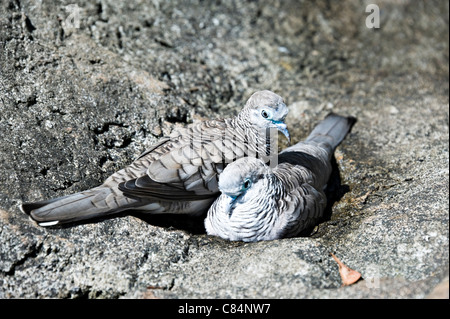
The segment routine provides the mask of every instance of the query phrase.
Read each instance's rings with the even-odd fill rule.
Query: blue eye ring
[[[261,116],[266,119],[270,118],[271,116],[271,115],[270,111],[269,111],[265,109],[261,110]]]
[[[244,180],[242,187],[242,189],[246,190],[246,189],[250,188],[250,187],[252,184],[251,180],[247,178],[247,179]]]

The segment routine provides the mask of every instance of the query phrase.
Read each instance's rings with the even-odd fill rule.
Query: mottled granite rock
[[[264,298],[403,298],[448,297],[449,233],[449,129],[448,1],[404,2],[376,1],[380,8],[380,29],[366,28],[365,1],[314,2],[282,1],[212,3],[176,1],[77,1],[77,8],[69,0],[56,5],[48,1],[1,1],[0,7],[0,298],[85,298],[206,298],[225,297]],[[60,196],[96,186],[110,174],[130,163],[141,152],[173,128],[206,117],[226,116],[236,113],[251,93],[260,89],[271,89],[284,97],[291,110],[287,119],[294,142],[306,136],[310,129],[330,111],[357,116],[358,122],[335,154],[342,184],[331,214],[312,236],[249,244],[228,242],[205,235],[201,219],[162,216],[141,218],[125,215],[105,220],[52,229],[41,229],[19,211],[20,202]],[[328,253],[333,252],[346,264],[362,273],[363,281],[342,288],[337,266]]]

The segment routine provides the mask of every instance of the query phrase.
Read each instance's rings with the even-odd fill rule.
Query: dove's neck
[[[241,112],[238,116],[229,120],[231,125],[234,129],[235,137],[240,143],[246,147],[247,154],[248,156],[260,158],[267,162],[267,158],[272,155],[273,150],[277,148],[272,145],[273,141],[273,136],[270,135],[270,132],[265,129],[258,128],[250,122],[248,117],[245,117],[245,114]]]

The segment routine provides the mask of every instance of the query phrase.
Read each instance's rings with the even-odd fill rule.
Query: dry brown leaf
[[[342,284],[343,286],[347,286],[352,284],[356,282],[361,278],[361,274],[358,272],[350,268],[344,264],[332,253],[329,253],[338,264],[339,268],[339,272],[342,280]]]
[[[158,298],[154,295],[153,291],[149,290],[148,290],[144,292],[142,296],[143,299],[160,299]]]
[[[156,297],[153,291],[159,289],[163,289],[162,287],[156,286],[147,286],[147,290],[143,293],[142,298],[145,299],[161,299],[157,297]]]

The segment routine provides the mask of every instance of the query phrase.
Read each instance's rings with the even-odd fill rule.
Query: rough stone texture
[[[449,6],[447,1],[222,1],[138,1],[78,1],[79,29],[72,1],[8,0],[0,1],[0,266],[0,298],[118,298],[213,298],[217,297],[326,298],[448,298],[449,246],[449,67],[448,62]],[[283,96],[291,109],[288,119],[294,142],[306,136],[314,124],[330,111],[357,116],[358,122],[336,153],[342,186],[338,190],[342,196],[333,206],[331,217],[310,237],[246,244],[229,242],[205,236],[201,219],[162,216],[141,218],[125,216],[62,228],[44,229],[37,226],[18,210],[20,202],[64,195],[96,186],[110,174],[130,163],[138,154],[174,127],[205,118],[235,114],[253,91],[268,88]],[[363,281],[342,288],[337,266],[328,253],[334,252],[344,263],[362,273]],[[370,2],[380,5],[380,29],[367,29],[365,8]]]

